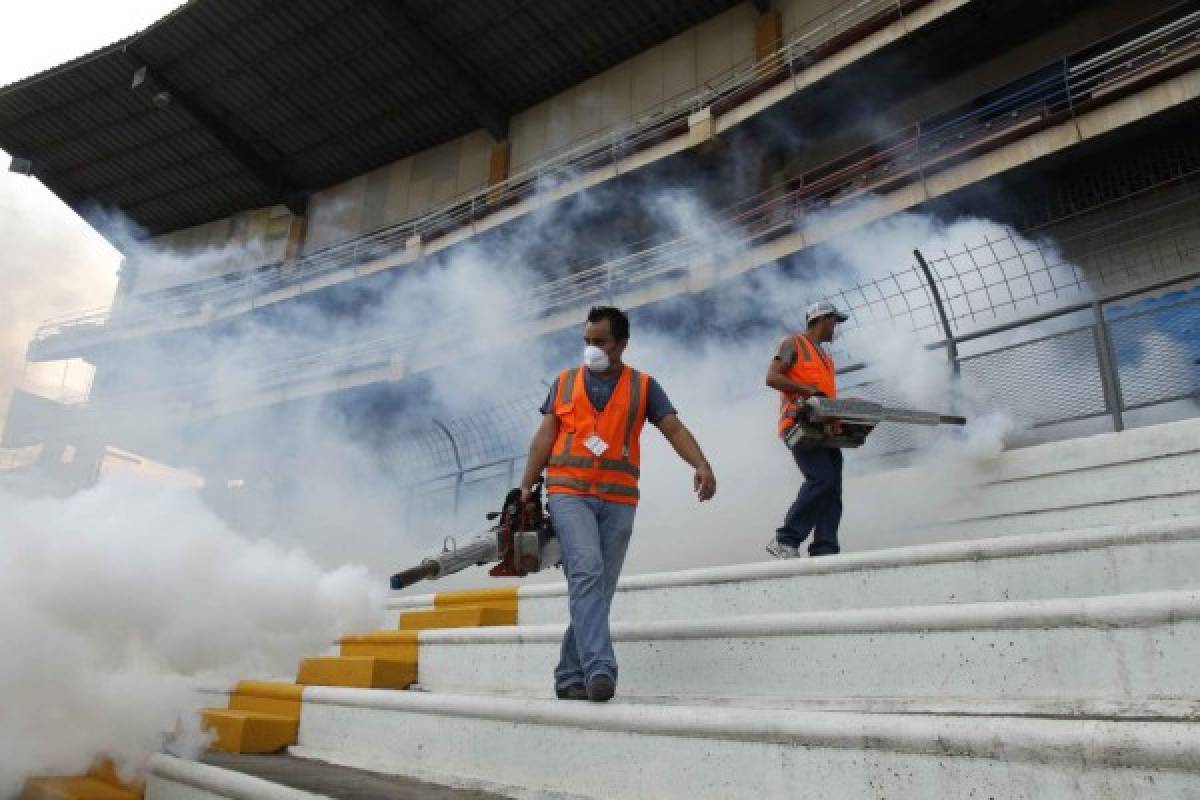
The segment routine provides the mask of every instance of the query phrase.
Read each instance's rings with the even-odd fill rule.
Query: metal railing
[[[465,226],[578,175],[606,167],[657,142],[686,130],[690,115],[702,109],[729,104],[795,75],[797,68],[809,67],[929,0],[844,0],[814,19],[763,59],[743,61],[688,92],[680,94],[604,133],[573,144],[497,184],[459,197],[436,209],[400,223],[322,249],[289,264],[271,264],[218,281],[207,281],[204,285],[167,290],[167,296],[131,297],[121,309],[101,308],[59,316],[45,321],[35,334],[35,342],[79,329],[93,329],[109,324],[133,324],[199,312],[207,304],[218,305],[277,290],[402,251],[413,236],[427,241]]]
[[[972,386],[974,412],[998,411],[1011,416],[1020,425],[1036,428],[1108,416],[1113,430],[1124,429],[1124,416],[1132,411],[1190,399],[1194,402],[1193,416],[1200,413],[1200,281],[1200,271],[1152,286],[1107,295],[1101,298],[1060,307],[1053,311],[930,343],[930,348],[954,352],[956,346],[985,341],[1005,333],[1026,337],[953,359],[963,380]],[[410,513],[453,511],[454,516],[472,520],[513,485],[523,467],[528,441],[537,424],[541,395],[530,394],[449,423],[401,434],[388,445],[389,464],[400,471]],[[929,445],[939,433],[925,428],[885,425],[875,433],[861,453],[869,459],[908,453]],[[884,380],[860,376],[870,371],[870,365],[854,364],[840,370],[846,394],[904,406],[908,401]],[[1043,324],[1051,320],[1072,321],[1081,311],[1091,313],[1090,321],[1042,335]],[[1121,305],[1148,296],[1153,299]]]
[[[1200,252],[1200,229],[1181,214],[1200,204],[1200,194],[1193,194],[1054,241],[1026,239],[1014,230],[998,228],[987,237],[928,255],[932,287],[917,263],[877,277],[853,281],[825,291],[823,297],[851,313],[847,327],[865,327],[885,323],[923,335],[946,337],[945,327],[939,320],[935,299],[940,297],[954,335],[1093,296],[1168,279],[1193,269]],[[227,383],[241,393],[265,390],[324,376],[382,367],[395,361],[455,354],[462,346],[462,331],[471,329],[471,316],[465,313],[443,317],[436,326],[416,328],[290,358],[241,365],[242,379]],[[681,274],[703,248],[690,242],[677,257],[668,245],[510,297],[496,299],[508,319],[528,318],[611,300],[615,294],[657,274]],[[199,380],[150,389],[108,392],[87,404],[100,410],[142,408],[157,414],[183,413],[220,400],[207,380]],[[844,362],[858,360],[854,353],[838,353]],[[637,278],[630,274],[636,264]]]

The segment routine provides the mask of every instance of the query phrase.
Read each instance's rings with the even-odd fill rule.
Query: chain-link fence
[[[1123,429],[1125,412],[1172,402],[1194,400],[1200,408],[1200,272],[1185,273],[1137,288],[1107,293],[1095,299],[1067,303],[1110,283],[1127,284],[1154,260],[1124,259],[1140,268],[1096,272],[1062,259],[1058,245],[1029,243],[1014,233],[951,253],[929,263],[941,269],[932,284],[921,281],[918,266],[835,293],[830,299],[851,311],[852,325],[900,326],[925,337],[929,350],[947,353],[950,366],[960,374],[974,413],[1003,412],[1021,425],[1034,428],[1103,417],[1110,417],[1112,429]],[[409,484],[413,514],[443,513],[447,507],[474,517],[494,503],[519,476],[529,438],[537,423],[540,396],[528,395],[416,432],[393,443],[391,453],[411,474],[426,473]],[[871,438],[862,452],[867,458],[895,455],[923,448],[937,435],[933,429],[885,424]],[[912,405],[894,386],[871,375],[870,365],[855,363],[842,369],[844,393],[898,406]],[[1175,248],[1178,265],[1200,264],[1200,251]],[[971,323],[1001,318],[1006,314],[1019,313],[1019,318],[985,328]],[[944,329],[936,309],[939,303],[948,310]],[[958,347],[975,344],[974,351],[960,356]],[[1152,274],[1161,276],[1168,265],[1159,263]],[[1056,307],[1031,315],[1054,299]],[[943,285],[955,292],[943,299]]]

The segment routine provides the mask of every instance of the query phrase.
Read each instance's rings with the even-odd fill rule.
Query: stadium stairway
[[[1200,489],[1200,420],[1009,451],[993,461],[974,496],[924,528],[925,543],[824,558],[738,565],[625,577],[614,600],[612,629],[621,664],[618,698],[606,705],[553,699],[551,675],[566,615],[561,582],[392,598],[393,629],[344,636],[338,654],[305,660],[294,684],[241,683],[229,693],[229,709],[204,712],[225,750],[287,749],[263,762],[229,760],[199,764],[156,755],[146,784],[149,800],[228,797],[403,796],[377,782],[387,775],[455,787],[466,796],[630,798],[1200,797]],[[228,727],[232,712],[288,719],[285,741],[259,741]],[[888,477],[899,487],[912,476],[901,470]],[[360,788],[341,793],[349,774]]]

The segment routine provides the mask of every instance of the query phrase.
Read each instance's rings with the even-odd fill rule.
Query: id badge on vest
[[[609,446],[607,442],[594,433],[587,438],[584,444],[587,449],[593,453],[595,457],[600,457],[608,450]]]

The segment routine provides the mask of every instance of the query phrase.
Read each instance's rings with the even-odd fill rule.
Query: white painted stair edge
[[[614,622],[727,616],[793,609],[815,610],[1090,596],[1200,586],[1200,516],[1160,521],[1054,533],[1041,533],[912,546],[814,559],[806,558],[627,576],[620,580],[612,611]],[[518,619],[521,625],[549,624],[566,620],[566,583],[525,584],[518,589]],[[433,607],[434,595],[402,595],[389,598],[390,625],[405,610]]]
[[[686,799],[702,797],[839,798],[996,796],[1062,798],[1200,797],[1200,726],[1179,723],[833,712],[805,712],[752,708],[614,703],[604,706],[569,701],[308,687],[296,755],[442,782],[483,781],[527,789],[524,796],[556,791],[575,797]]]
[[[331,800],[327,796],[296,789],[242,773],[159,753],[150,758],[146,787],[146,800],[213,800],[219,798],[228,798],[232,800]]]
[[[1101,597],[808,612],[718,618],[614,623],[611,628],[620,667],[619,692],[629,696],[660,697],[917,698],[1146,700],[1197,697],[1196,663],[1200,663],[1200,589]],[[419,684],[430,691],[471,692],[537,691],[549,689],[564,625],[542,625],[420,631]]]

